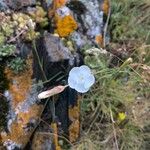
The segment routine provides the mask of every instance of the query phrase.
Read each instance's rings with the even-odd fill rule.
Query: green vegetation
[[[0,45],[0,59],[3,57],[9,56],[13,55],[16,49],[15,45],[9,44],[5,44],[7,45]]]
[[[106,149],[104,148],[112,149],[116,141],[118,143],[118,147],[125,150],[128,149],[138,149],[142,145],[143,135],[142,129],[135,118],[133,111],[138,98],[140,98],[146,102],[148,97],[148,91],[150,90],[147,82],[144,82],[144,78],[130,66],[130,58],[119,67],[115,68],[110,68],[106,65],[107,63],[100,58],[101,61],[97,67],[92,70],[96,73],[97,82],[95,86],[90,93],[85,96],[82,102],[81,109],[82,107],[83,125],[85,129],[85,135],[90,137],[94,145],[98,144],[99,149]],[[120,113],[126,114],[124,119],[118,117]],[[144,121],[143,118],[137,118],[143,120],[143,123],[149,123],[146,121]],[[148,119],[148,115],[144,117]],[[99,145],[97,141],[101,141]],[[114,138],[114,131],[116,135]],[[137,116],[138,112],[135,112]],[[104,141],[108,139],[108,142]],[[138,109],[134,111],[139,111]],[[117,139],[115,142],[115,137]]]
[[[109,47],[109,51],[107,57],[100,55],[90,57],[86,55],[85,60],[86,64],[93,68],[93,72],[95,73],[97,81],[95,87],[83,98],[81,106],[82,112],[82,125],[83,131],[81,139],[72,149],[83,150],[102,150],[106,149],[109,150],[113,149],[126,150],[137,150],[149,148],[149,142],[150,138],[148,133],[150,124],[149,119],[150,115],[148,112],[150,92],[149,83],[150,79],[149,77],[150,69],[148,65],[150,65],[150,48],[149,44],[150,38],[150,2],[146,0],[137,1],[139,0],[114,0],[111,5],[112,5],[111,21],[110,22],[109,28],[111,32],[111,43]],[[118,62],[117,66],[111,62],[109,55]],[[125,54],[125,58],[123,60],[118,56],[121,54]],[[117,51],[120,54],[116,55]]]
[[[139,40],[141,39],[145,41],[146,42],[150,41],[150,35],[149,37],[150,31],[150,25],[149,27],[150,21],[149,17],[150,11],[150,1],[148,0],[140,0],[142,1],[134,0],[113,0],[111,5],[111,15],[110,30],[112,33],[112,37],[113,41],[118,41],[118,42],[126,40]]]
[[[24,59],[20,58],[21,57],[17,57],[13,59],[8,63],[8,68],[9,66],[11,70],[12,69],[15,74],[17,74],[22,71],[26,68],[26,65]]]

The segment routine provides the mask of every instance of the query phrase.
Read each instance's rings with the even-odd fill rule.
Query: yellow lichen
[[[97,35],[95,38],[95,42],[101,47],[103,47],[103,37],[100,33],[100,35]]]
[[[79,120],[76,120],[70,125],[69,130],[69,138],[70,142],[75,142],[79,136],[80,128],[80,124]]]
[[[56,8],[59,8],[65,5],[67,1],[68,0],[54,0],[54,4]]]
[[[60,37],[66,37],[70,35],[71,33],[77,29],[77,24],[73,17],[70,15],[66,16],[62,17],[64,18],[57,16],[56,17],[56,31],[54,31],[58,34],[59,34]]]
[[[80,110],[79,99],[78,97],[78,102],[76,106],[72,107],[69,108],[69,118],[72,122],[72,123],[69,127],[69,139],[71,142],[75,142],[79,136],[80,132]]]
[[[57,9],[61,7],[65,6],[65,5],[67,1],[68,0],[53,0],[52,8],[51,6],[48,10],[48,16],[50,19],[54,16]]]
[[[31,119],[38,120],[38,117],[40,117],[41,111],[43,107],[43,105],[32,104],[34,105],[30,106],[26,112],[18,112],[16,120],[14,120],[10,126],[9,125],[10,130],[9,134],[3,134],[1,135],[2,141],[3,142],[7,141],[8,139],[11,140],[17,144],[23,145],[24,147],[28,141],[32,133],[31,131],[28,132],[24,129],[26,128]],[[12,108],[15,112],[15,110],[19,104],[24,102],[26,100],[28,92],[29,92],[32,84],[32,77],[31,79],[32,73],[32,65],[31,60],[30,58],[27,62],[28,70],[27,68],[24,72],[17,75],[13,74],[13,72],[9,69],[8,68],[5,70],[7,78],[10,82],[9,83],[9,91],[11,95],[11,102]]]
[[[48,13],[49,18],[52,20],[53,20],[53,22],[56,28],[55,33],[56,33],[61,37],[66,37],[70,35],[71,33],[77,29],[77,23],[71,14],[69,16],[68,14],[65,16],[59,16],[59,14],[57,14],[57,10],[61,7],[63,8],[64,5],[65,7],[65,5],[67,1],[68,0],[54,0],[53,2],[53,6],[49,8]]]
[[[32,67],[31,60],[28,60],[28,65],[27,63],[28,68],[29,69],[27,69],[23,72],[19,74],[17,74],[17,75],[13,73],[13,71],[8,68],[5,69],[6,76],[9,81],[9,91],[11,95],[12,99],[12,106],[14,110],[20,102],[23,102],[26,98],[28,92],[31,86],[32,80],[31,75],[32,77]]]
[[[51,133],[40,131],[36,131],[33,138],[32,143],[32,148],[30,149],[35,150],[44,150],[44,149],[49,147],[50,148],[52,146],[51,141],[52,141],[52,137]]]
[[[109,4],[109,0],[104,0],[103,4],[102,5],[102,10],[104,13],[104,14],[108,15],[110,5]]]
[[[53,135],[55,147],[56,150],[61,150],[61,148],[58,143],[58,131],[57,124],[56,123],[52,123],[51,126],[53,130]]]
[[[8,139],[13,141],[18,144],[24,145],[24,147],[27,143],[32,133],[31,131],[29,132],[25,131],[24,127],[26,127],[30,120],[33,119],[37,119],[41,112],[41,110],[43,107],[42,105],[38,105],[34,104],[33,106],[29,108],[28,112],[20,112],[18,115],[17,120],[16,120],[11,124],[10,129],[11,132],[7,135],[3,135],[3,134],[1,135],[3,143],[4,142],[8,140]]]

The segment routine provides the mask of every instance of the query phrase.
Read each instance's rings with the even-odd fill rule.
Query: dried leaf
[[[64,91],[64,89],[68,86],[64,86],[58,85],[60,86],[57,86],[53,88],[50,90],[45,91],[39,94],[38,97],[40,99],[44,99],[52,96],[60,93],[63,91]]]

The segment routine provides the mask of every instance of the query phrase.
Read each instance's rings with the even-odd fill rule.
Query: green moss
[[[15,45],[7,44],[5,45],[0,45],[0,58],[3,57],[10,56],[14,54],[16,49]]]
[[[36,10],[33,12],[29,12],[29,14],[35,22],[41,26],[42,27],[44,27],[48,25],[48,18],[46,17],[47,13],[41,6],[36,6]]]
[[[4,37],[3,33],[0,32],[0,45],[2,45],[5,41],[5,35]]]
[[[14,30],[13,31],[13,26],[12,22],[5,22],[7,23],[3,23],[2,27],[3,33],[4,31],[5,36],[11,36],[13,34]]]
[[[12,59],[8,64],[8,68],[9,66],[11,70],[12,69],[15,74],[19,74],[18,73],[23,71],[26,67],[25,60],[19,57]]]

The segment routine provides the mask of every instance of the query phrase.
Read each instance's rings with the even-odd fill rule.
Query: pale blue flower
[[[77,67],[72,68],[70,72],[69,73],[68,84],[71,88],[76,90],[77,91],[81,93],[83,93],[87,92],[90,88],[95,82],[95,78],[91,71],[89,67],[85,65],[81,65],[83,66]]]

